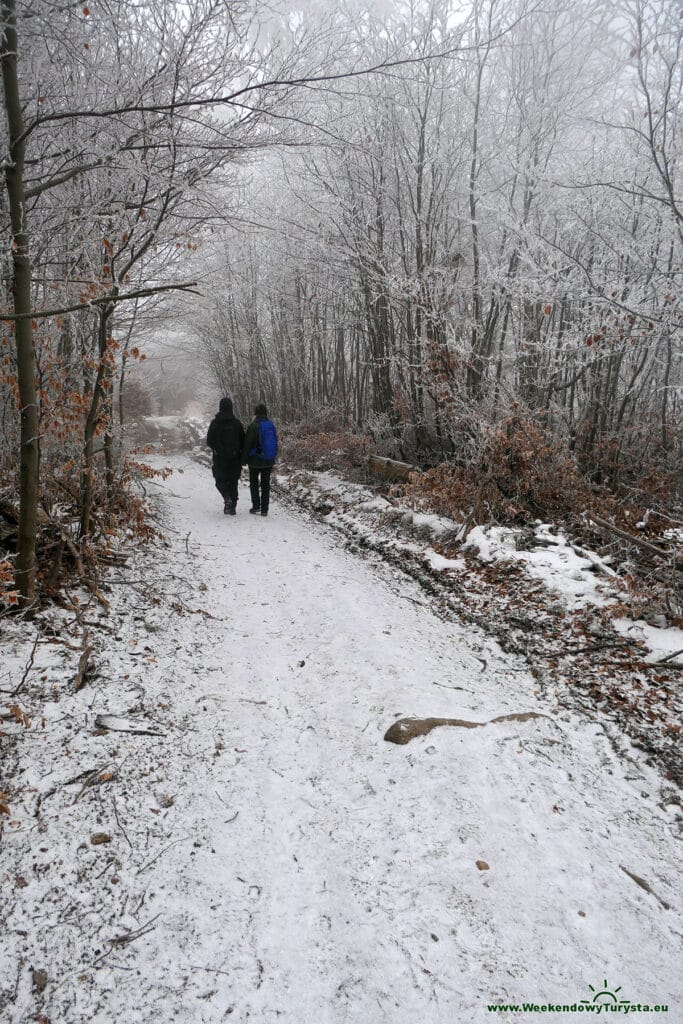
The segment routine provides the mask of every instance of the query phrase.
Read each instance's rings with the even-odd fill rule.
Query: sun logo
[[[589,988],[594,994],[592,1000],[582,999],[581,1004],[588,1005],[599,1003],[617,1005],[620,1001],[617,995],[621,990],[621,985],[611,990],[608,986],[607,979],[604,979],[602,989],[596,990],[593,986],[589,984]],[[621,1003],[630,1001],[621,1000]]]

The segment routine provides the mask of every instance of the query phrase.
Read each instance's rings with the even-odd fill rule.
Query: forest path
[[[103,786],[67,808],[76,834],[79,815],[91,814],[114,837],[108,869],[101,848],[73,841],[59,883],[23,889],[26,920],[32,900],[41,899],[52,929],[32,936],[50,980],[39,1006],[55,1022],[244,1021],[295,1024],[467,1024],[523,1017],[487,1011],[490,1002],[578,1003],[606,980],[625,1000],[676,1005],[680,944],[674,908],[677,848],[671,814],[655,802],[658,779],[648,768],[618,759],[598,725],[543,705],[524,666],[475,629],[438,618],[417,586],[391,569],[370,565],[344,551],[322,527],[282,506],[276,492],[268,519],[248,515],[248,488],[242,485],[237,517],[224,517],[208,469],[178,455],[177,472],[161,486],[170,548],[136,589],[137,597],[107,654],[110,678],[129,688],[90,708],[123,713],[136,693],[143,709],[164,726],[165,737],[109,733],[96,741],[120,767],[114,807]],[[552,720],[506,721],[478,729],[441,728],[404,746],[387,744],[382,735],[397,716],[442,716],[481,721],[524,710],[545,712]],[[34,997],[22,983],[11,1021],[27,1021]],[[78,921],[77,932],[64,923],[65,886]],[[655,895],[641,888],[623,869],[647,880]],[[544,1021],[548,1014],[529,1013],[522,1019]],[[141,929],[131,941],[115,940]]]

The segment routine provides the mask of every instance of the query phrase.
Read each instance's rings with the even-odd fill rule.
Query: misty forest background
[[[84,6],[2,0],[3,165],[0,315],[0,586],[5,604],[27,604],[55,591],[70,571],[96,592],[96,566],[120,531],[151,532],[137,480],[150,471],[125,442],[131,421],[152,413],[181,412],[207,395],[230,394],[243,418],[263,399],[284,431],[286,456],[357,467],[371,451],[425,468],[405,486],[413,501],[463,520],[518,521],[526,516],[578,517],[589,508],[625,531],[645,516],[644,534],[675,523],[683,436],[681,327],[683,10],[677,0],[390,0],[374,3],[282,3],[145,0],[137,4],[100,0]]]

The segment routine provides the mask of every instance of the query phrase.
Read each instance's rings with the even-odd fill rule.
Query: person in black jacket
[[[250,490],[252,505],[249,511],[253,514],[268,515],[270,491],[270,477],[277,453],[277,435],[273,422],[269,420],[266,405],[260,404],[254,409],[255,417],[247,428],[243,448],[242,462],[249,465]]]
[[[234,416],[231,398],[220,399],[219,411],[209,426],[206,442],[213,452],[213,461],[212,470],[216,486],[224,500],[224,514],[235,515],[238,498],[238,483],[241,473],[242,455],[245,433],[242,423]]]

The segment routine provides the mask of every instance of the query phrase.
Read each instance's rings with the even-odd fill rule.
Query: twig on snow
[[[620,639],[618,640],[606,639],[603,641],[591,644],[584,645],[577,647],[566,647],[562,653],[572,655],[580,653],[591,652],[613,648],[627,648],[631,646],[633,642]]]
[[[654,891],[648,882],[626,868],[622,865],[619,865],[620,869],[628,876],[642,889],[653,896],[660,904],[663,908],[668,910],[671,909],[670,905],[660,897]]]
[[[161,916],[160,912],[138,929],[132,932],[114,938],[106,941],[111,948],[101,955],[93,962],[93,966],[100,962],[112,952],[114,948],[125,945],[145,935],[152,930],[154,922]]]
[[[122,824],[119,818],[115,797],[112,794],[112,802],[116,821],[119,828],[132,851],[133,847],[132,844],[125,829]]]
[[[135,931],[113,938],[115,939],[108,940],[110,944],[116,946],[125,945],[146,934],[150,931],[153,924],[161,915],[161,911],[151,919]]]
[[[659,665],[663,664],[669,661],[675,659],[679,655],[683,653],[683,648],[672,652],[655,662],[654,664]]]
[[[134,724],[120,716],[105,714],[97,714],[94,723],[94,728],[97,730],[120,732],[130,735],[166,736],[163,732],[158,730],[146,728],[136,728]],[[129,652],[133,655],[138,652]],[[142,656],[142,652],[138,653]]]
[[[102,870],[95,875],[95,879],[98,879],[104,875],[108,871],[110,867],[116,863],[116,857],[111,857],[107,859],[107,860]]]
[[[37,632],[29,659],[21,680],[17,687],[10,693],[12,697],[16,696],[24,686],[33,665],[35,655],[39,639],[39,635]]]
[[[160,851],[151,859],[141,866],[136,873],[138,876],[145,870],[155,863],[164,853],[172,847],[184,841],[189,841],[190,837],[183,837],[170,843]]]
[[[114,781],[118,776],[118,768],[109,769],[96,769],[88,774],[81,789],[73,801],[74,805],[78,801],[85,791],[108,782]]]

